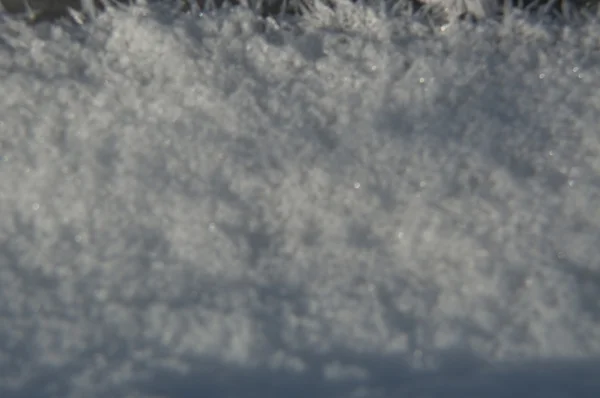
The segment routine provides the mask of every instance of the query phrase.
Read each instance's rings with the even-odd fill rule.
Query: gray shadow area
[[[206,372],[191,373],[186,375],[157,371],[134,387],[145,396],[175,397],[188,398],[200,396],[223,397],[259,397],[272,398],[285,396],[296,398],[309,396],[320,397],[346,397],[355,396],[378,397],[395,397],[399,396],[414,397],[513,397],[517,398],[546,397],[567,397],[590,398],[600,395],[600,360],[562,361],[551,360],[532,363],[509,365],[500,367],[488,365],[474,357],[451,353],[446,358],[448,365],[437,371],[411,371],[396,357],[359,355],[347,353],[334,356],[364,367],[370,375],[370,380],[366,382],[349,380],[342,382],[326,381],[317,370],[298,376],[277,372],[261,370],[246,370],[205,364],[196,368],[205,368]],[[314,369],[322,368],[329,358],[313,357],[310,361]]]
[[[330,356],[312,356],[307,358],[310,370],[297,374],[262,368],[247,369],[206,360],[198,359],[187,361],[192,370],[186,373],[157,368],[149,368],[140,373],[145,375],[119,388],[112,388],[92,397],[107,397],[122,396],[176,398],[215,397],[255,397],[272,398],[283,397],[298,398],[310,396],[317,398],[348,397],[457,397],[523,398],[542,397],[573,398],[592,398],[600,396],[600,359],[580,360],[549,360],[498,366],[489,365],[476,358],[458,354],[447,354],[448,364],[437,371],[410,371],[399,358],[375,355],[361,355],[350,353],[334,353]],[[0,396],[7,398],[31,398],[72,396],[65,383],[62,387],[57,387],[56,380],[69,381],[70,369],[63,368],[51,370],[43,377],[38,378],[28,389],[12,390],[0,387]],[[333,360],[357,364],[368,372],[369,380],[328,381],[321,371],[326,364]]]

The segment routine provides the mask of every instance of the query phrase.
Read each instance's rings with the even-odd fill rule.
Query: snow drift
[[[515,16],[502,22],[454,23],[438,27],[408,16],[389,19],[368,8],[348,5],[297,20],[260,19],[243,7],[221,10],[202,17],[175,15],[158,6],[137,6],[124,11],[110,10],[82,27],[65,21],[30,27],[5,17],[0,25],[0,393],[5,397],[369,396],[595,397],[599,394],[600,314],[600,111],[599,24],[593,21],[565,26]]]

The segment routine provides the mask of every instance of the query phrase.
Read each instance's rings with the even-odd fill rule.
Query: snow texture
[[[600,27],[596,21],[561,26],[512,17],[503,22],[455,23],[435,28],[414,17],[389,18],[352,4],[291,21],[261,20],[241,6],[198,17],[176,15],[157,5],[104,12],[95,22],[80,27],[65,21],[32,26],[4,17],[0,25],[0,392],[1,398],[72,397],[524,397],[588,398],[600,396]]]

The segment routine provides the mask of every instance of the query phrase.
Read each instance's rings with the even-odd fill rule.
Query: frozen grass
[[[56,20],[64,17],[68,18],[74,16],[71,10],[77,11],[75,18],[79,23],[82,19],[79,13],[93,17],[107,7],[120,7],[135,4],[161,4],[180,12],[196,14],[230,6],[247,6],[263,17],[277,17],[313,13],[323,5],[329,8],[336,8],[339,0],[0,0],[0,8],[12,15],[21,15],[36,23]],[[572,19],[582,15],[598,15],[598,0],[350,0],[356,3],[374,8],[387,15],[394,16],[399,12],[425,14],[429,19],[444,23],[457,18],[484,19],[498,19],[515,9],[526,10],[528,14],[535,13],[561,19]]]
[[[175,15],[159,5],[108,11],[82,27],[65,21],[31,26],[5,18],[0,25],[0,388],[1,397],[354,397],[598,397],[600,342],[600,135],[600,25],[593,20],[564,26],[516,14],[502,22],[456,22],[440,27],[406,15],[391,19],[370,10],[345,3],[334,12],[325,10],[295,21],[260,19],[245,8],[225,9],[200,17]]]

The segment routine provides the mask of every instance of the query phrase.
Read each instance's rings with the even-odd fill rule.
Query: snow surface
[[[1,398],[78,397],[599,397],[600,389],[600,25],[595,21],[567,27],[509,19],[505,23],[455,24],[435,29],[411,17],[386,18],[350,5],[336,12],[281,24],[261,21],[242,7],[196,18],[141,6],[101,14],[96,22],[80,27],[64,22],[30,27],[5,17],[0,26],[0,392]]]

